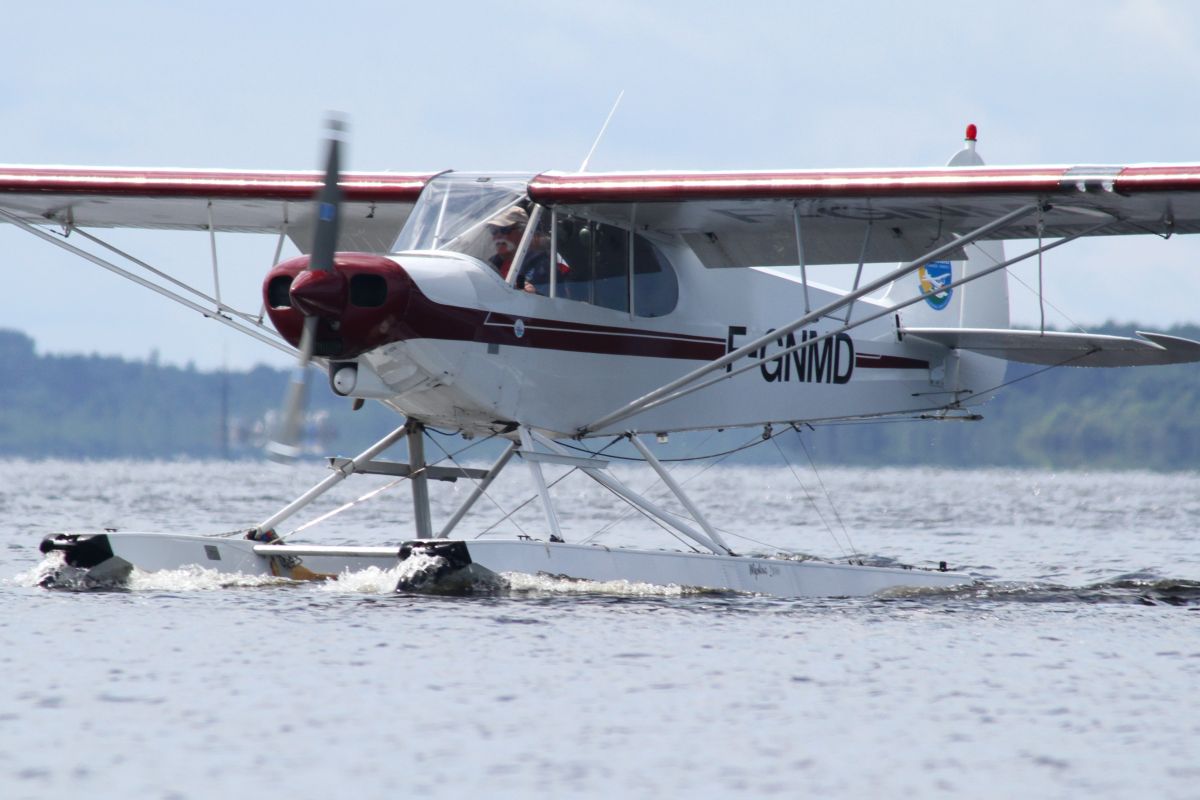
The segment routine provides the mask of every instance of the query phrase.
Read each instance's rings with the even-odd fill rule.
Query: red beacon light
[[[968,141],[973,142],[977,141],[977,126],[973,123],[967,124],[965,138]]]

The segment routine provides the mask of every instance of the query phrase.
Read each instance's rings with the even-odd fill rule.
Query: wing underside
[[[637,226],[685,238],[708,267],[781,266],[800,263],[800,248],[806,264],[908,261],[1024,206],[1036,209],[984,237],[994,239],[1054,238],[1087,232],[1092,235],[1200,233],[1200,165],[1124,167],[979,167],[915,170],[761,173],[638,173],[582,175],[546,172],[531,181],[530,196],[565,212],[626,223],[633,217]]]
[[[28,223],[65,228],[126,228],[209,231],[287,234],[304,253],[311,243],[314,209],[313,199],[321,181],[318,173],[247,172],[140,169],[0,167],[0,209]],[[346,173],[342,184],[347,198],[343,214],[343,246],[348,250],[380,252],[391,247],[430,175],[402,173]]]
[[[781,266],[801,263],[822,264],[907,261],[1020,208],[1037,208],[989,234],[993,240],[1088,235],[1200,233],[1200,164],[1127,166],[948,167],[932,169],[701,173],[542,173],[529,182],[529,198],[562,211],[684,238],[708,267]],[[316,173],[255,172],[55,167],[0,167],[0,208],[33,223],[62,226],[153,228],[288,233],[301,245],[312,222],[312,200],[320,179]],[[391,245],[432,173],[347,173],[341,183],[346,197],[346,248],[380,251]]]

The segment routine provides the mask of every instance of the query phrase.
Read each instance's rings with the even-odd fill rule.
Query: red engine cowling
[[[333,272],[308,270],[309,256],[302,256],[279,263],[268,274],[263,284],[263,299],[270,319],[282,336],[294,346],[298,347],[306,315],[316,316],[319,320],[313,355],[341,360],[351,359],[380,345],[406,338],[405,318],[413,291],[413,281],[401,266],[385,256],[364,253],[340,252],[335,255]]]

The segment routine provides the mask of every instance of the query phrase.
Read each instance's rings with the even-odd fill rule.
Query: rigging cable
[[[1039,296],[1042,302],[1056,312],[1081,332],[1087,333],[1086,328],[1075,320],[1062,309],[1050,301],[1045,299],[1039,290],[1035,289],[1017,274],[1010,266],[1003,272],[1015,280],[1031,294]],[[994,265],[1001,263],[977,244],[973,242],[971,246]],[[1039,253],[1039,271],[1041,266]]]
[[[1047,365],[1035,371],[1001,383],[987,389],[968,393],[955,403],[960,403],[965,400],[982,395],[991,393],[1039,375],[1053,369],[1061,368],[1081,359],[1088,357],[1099,351],[1099,348],[1094,348],[1053,364]]]
[[[715,458],[723,458],[765,443],[766,439],[756,434],[752,440],[744,444],[726,451],[698,456],[667,458],[659,459],[660,463],[679,463],[693,461],[704,461]],[[610,459],[645,463],[645,459],[639,456],[623,456],[612,454],[605,456]],[[559,441],[559,445],[594,456],[598,454],[583,447]],[[704,439],[705,443],[712,435]]]
[[[772,442],[775,446],[780,456],[788,467],[796,481],[804,493],[806,498],[838,548],[842,550],[844,557],[850,558],[852,554],[846,548],[838,538],[835,532],[826,519],[812,495],[802,481],[788,458],[778,443],[772,438]],[[849,536],[846,541],[849,542]]]
[[[854,543],[836,505],[821,476],[816,466],[815,461],[802,436],[799,428],[793,425],[802,448],[806,455],[815,476],[842,530],[845,537],[851,548],[852,553],[859,553],[858,548]]]
[[[505,514],[497,524],[507,519],[524,505],[520,506],[512,512],[505,513],[504,507],[484,489],[481,494],[494,504],[502,514]],[[458,467],[462,469],[461,465],[435,440],[430,439],[431,443],[440,450]],[[521,525],[514,518],[513,523],[520,532],[521,535],[527,536],[529,535]],[[453,436],[456,434],[435,431],[444,436]],[[497,434],[493,433],[487,437],[484,441],[494,438]],[[475,481],[474,477],[469,479]],[[478,487],[478,481],[475,486]]]
[[[753,543],[778,553],[787,553],[792,556],[797,554],[779,545],[763,541],[738,532],[731,531],[720,527],[714,526],[723,535]],[[752,443],[728,452],[727,454],[717,461],[709,465],[684,481],[681,481],[681,485],[691,481],[718,464],[727,457],[743,449],[747,449],[755,444],[760,444],[769,440],[773,441],[777,437],[783,434],[785,428],[777,432],[773,432],[768,436],[760,436]],[[841,547],[834,536],[835,544]],[[790,423],[794,427],[796,423]]]
[[[478,539],[490,532],[498,526],[532,502],[540,498],[536,494],[527,498],[512,510],[473,537]],[[547,490],[558,484],[578,469],[578,467],[573,467],[562,475],[547,484]],[[623,437],[617,436],[598,452],[591,455],[595,456],[601,454],[609,447],[617,443]],[[505,510],[492,500],[500,510]]]
[[[740,447],[727,451],[716,460],[709,464],[693,475],[681,481],[679,485],[685,485],[721,463],[726,458],[736,453],[769,440],[756,433],[754,440]],[[721,534],[753,543],[780,552],[786,552],[786,549],[774,544],[756,539],[741,533],[714,526]],[[627,512],[582,541],[586,543],[606,533],[617,524],[631,517],[633,513]],[[682,458],[672,460],[677,462],[699,460],[699,458]],[[782,431],[771,434],[770,438],[781,435]],[[656,480],[651,484],[651,488],[660,481]],[[685,515],[679,515],[685,519],[691,519]],[[690,547],[690,543],[683,542]],[[630,459],[641,461],[642,459]]]

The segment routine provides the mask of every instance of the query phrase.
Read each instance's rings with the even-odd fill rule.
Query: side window
[[[595,256],[593,267],[593,304],[620,311],[629,311],[629,283],[628,266],[629,256],[628,231],[608,225],[593,223]]]
[[[557,284],[557,296],[616,310],[628,312],[630,308],[629,233],[626,229],[560,213],[557,217],[556,247],[562,263]],[[678,285],[674,271],[662,253],[645,238],[634,235],[633,303],[636,315],[645,317],[662,316],[675,308],[678,296]]]
[[[558,216],[557,246],[559,255],[568,267],[568,272],[557,284],[557,296],[583,302],[592,302],[591,288],[592,289],[593,234],[591,222],[575,217],[562,215]]]

